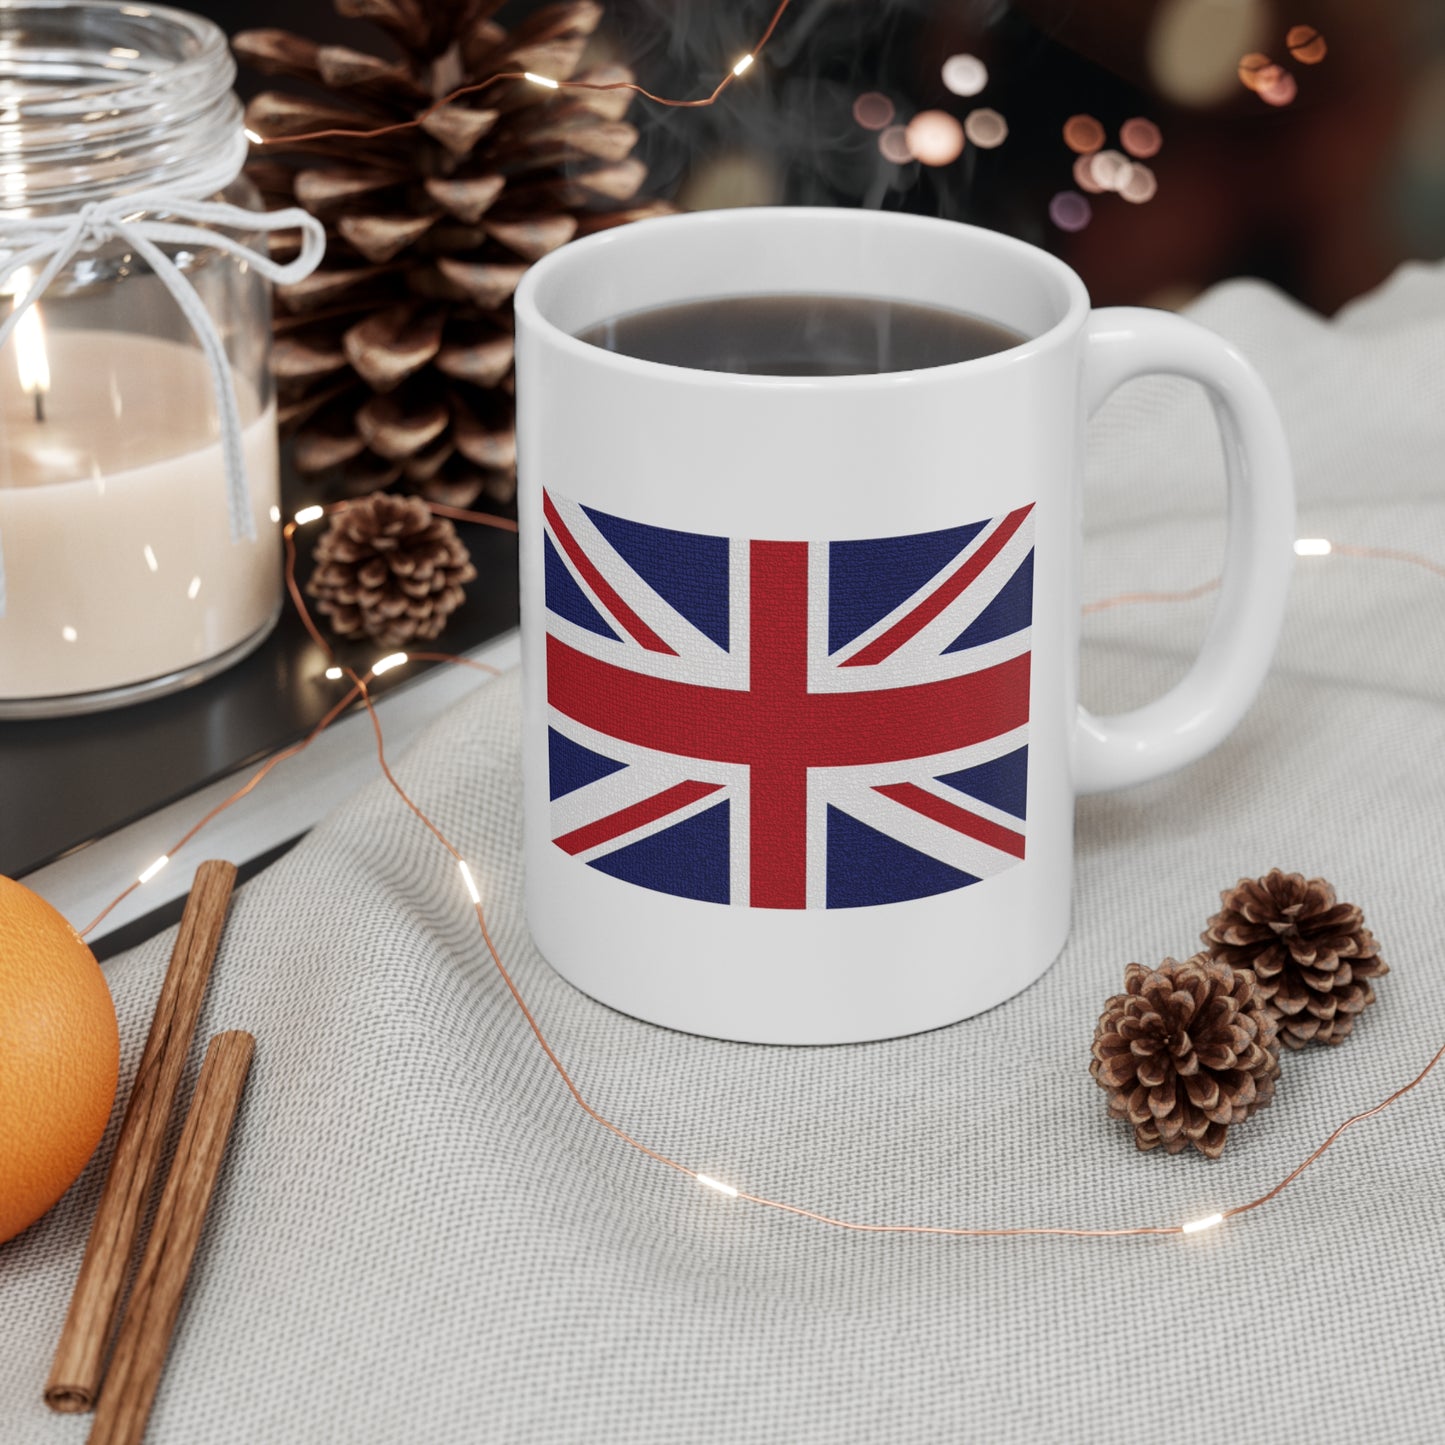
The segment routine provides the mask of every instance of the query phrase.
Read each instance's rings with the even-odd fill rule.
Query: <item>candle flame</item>
[[[42,316],[38,303],[31,305],[20,317],[13,335],[19,379],[23,393],[29,397],[42,398],[49,391],[51,382]],[[30,292],[33,282],[33,275],[29,267],[22,267],[13,274],[8,293],[18,301]]]

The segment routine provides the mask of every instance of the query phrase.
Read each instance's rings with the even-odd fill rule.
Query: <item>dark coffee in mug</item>
[[[1025,338],[1008,328],[960,311],[863,296],[792,294],[724,297],[636,311],[607,320],[580,332],[580,339],[609,351],[653,362],[699,370],[770,376],[822,376],[865,375],[932,368],[984,357],[1019,345]]]

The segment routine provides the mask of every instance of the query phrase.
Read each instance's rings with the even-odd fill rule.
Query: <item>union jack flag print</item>
[[[645,525],[544,492],[546,651],[552,837],[555,848],[624,883],[706,902],[758,908],[842,908],[885,905],[975,885],[1025,857],[1034,510],[1026,505],[999,518],[921,534],[829,543],[726,538]]]

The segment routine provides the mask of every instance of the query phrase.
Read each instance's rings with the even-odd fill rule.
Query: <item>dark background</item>
[[[642,132],[639,153],[652,168],[648,190],[689,208],[773,202],[867,205],[945,215],[1005,230],[1062,254],[1085,278],[1097,303],[1179,304],[1215,280],[1239,274],[1262,276],[1326,313],[1379,282],[1403,259],[1445,254],[1445,2],[1431,0],[794,0],[762,62],[712,109],[676,112],[638,101],[628,117]],[[611,0],[597,43],[662,95],[701,95],[759,36],[776,0]],[[1115,146],[1121,121],[1143,115],[1162,129],[1157,196],[1140,206],[1108,194],[1092,198],[1092,223],[1071,235],[1050,222],[1049,199],[1074,185],[1062,123],[1081,111],[1099,118]],[[972,147],[944,168],[888,162],[852,114],[853,100],[869,90],[889,96],[902,123],[922,109],[941,108],[962,119],[977,105],[991,106],[1007,118],[1011,134],[999,150]],[[340,19],[327,0],[190,0],[226,28],[281,26],[380,54],[386,39],[365,23]],[[1260,50],[1292,72],[1298,93],[1290,105],[1272,107],[1238,81],[1238,58]],[[956,52],[978,55],[989,66],[989,86],[975,99],[951,95],[940,80],[943,61]],[[1285,35],[1301,23],[1316,27],[1328,47],[1324,60],[1308,66],[1291,58]],[[503,22],[541,7],[521,0],[499,10]],[[260,88],[256,77],[242,75],[243,92]]]

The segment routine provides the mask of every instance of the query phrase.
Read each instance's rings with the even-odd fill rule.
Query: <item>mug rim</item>
[[[515,294],[514,307],[520,330],[531,328],[574,359],[637,377],[750,390],[779,388],[838,391],[918,385],[924,379],[961,378],[1018,365],[1058,345],[1082,327],[1092,305],[1081,277],[1059,257],[1020,239],[968,223],[912,214],[837,207],[762,206],[724,209],[651,217],[618,226],[566,244],[529,266]],[[833,223],[894,231],[951,229],[959,234],[960,243],[987,248],[1016,262],[1031,265],[1060,283],[1068,299],[1064,315],[1037,335],[988,355],[942,365],[887,372],[813,376],[793,376],[728,372],[652,361],[612,351],[581,339],[546,315],[541,290],[569,269],[596,264],[611,249],[630,246],[639,232],[649,235],[658,225],[694,231],[713,231],[731,228],[763,230],[793,219],[826,217]]]

